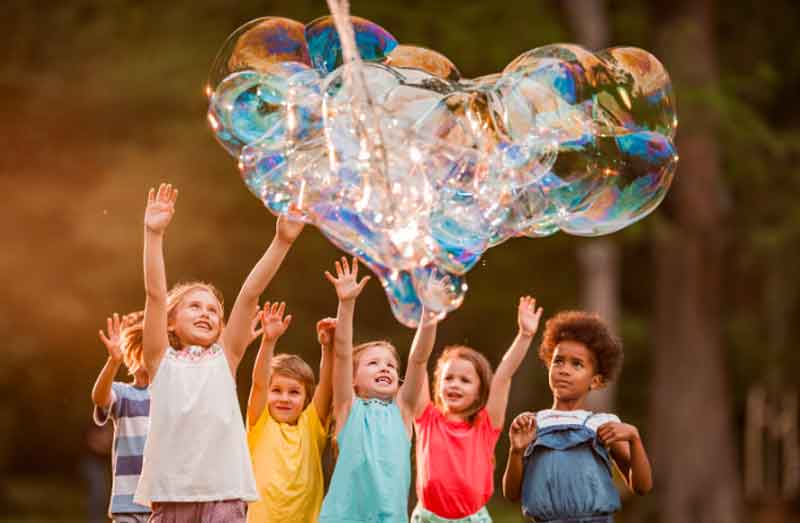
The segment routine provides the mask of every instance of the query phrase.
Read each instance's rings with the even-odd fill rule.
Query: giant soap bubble
[[[542,238],[561,230],[573,235],[592,236],[613,233],[645,217],[662,201],[669,187],[678,161],[673,141],[677,124],[674,97],[667,72],[656,58],[641,49],[620,46],[595,53],[573,44],[552,44],[522,53],[500,73],[466,80],[447,57],[431,49],[401,44],[389,32],[372,21],[338,14],[305,24],[280,17],[259,18],[240,27],[225,41],[212,66],[207,89],[210,100],[208,118],[218,142],[236,159],[245,185],[274,214],[285,214],[294,207],[338,247],[362,259],[380,279],[397,320],[412,327],[418,323],[423,305],[432,317],[442,317],[462,304],[467,287],[465,275],[488,249],[514,237]]]

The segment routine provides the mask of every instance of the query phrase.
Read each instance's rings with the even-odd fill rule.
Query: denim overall
[[[523,514],[531,521],[553,523],[611,523],[615,512],[621,508],[621,500],[612,479],[611,459],[608,451],[599,441],[595,431],[585,425],[591,415],[581,425],[571,424],[556,425],[538,429],[536,440],[526,449],[523,460],[522,503]]]

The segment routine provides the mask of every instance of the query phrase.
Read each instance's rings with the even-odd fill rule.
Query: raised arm
[[[283,316],[285,311],[285,303],[272,303],[266,302],[260,316],[263,331],[261,342],[252,373],[252,380],[247,409],[247,418],[248,426],[251,427],[256,424],[266,405],[270,381],[271,363],[275,346],[279,337],[285,333],[291,321],[291,315]]]
[[[150,188],[144,220],[144,275],[146,296],[144,312],[143,335],[143,355],[144,365],[151,379],[154,379],[159,366],[169,344],[167,332],[167,286],[163,250],[163,240],[166,229],[173,218],[178,191],[169,184],[161,184],[157,192]]]
[[[291,246],[303,229],[304,224],[282,215],[278,217],[276,228],[276,234],[268,248],[247,277],[234,303],[226,326],[221,336],[223,348],[232,372],[235,374],[242,357],[251,339],[250,328],[253,309],[258,306],[259,297],[264,291],[276,273],[286,256]]]
[[[336,326],[336,318],[325,318],[317,322],[316,328],[321,350],[321,357],[319,375],[319,382],[316,388],[313,399],[315,409],[320,420],[323,426],[326,426],[331,409],[332,393],[332,370],[334,365],[333,342]]]
[[[502,427],[504,420],[512,378],[522,362],[527,353],[537,329],[542,312],[541,308],[536,309],[536,300],[528,296],[520,298],[518,309],[518,324],[519,330],[515,339],[498,366],[491,385],[486,407],[493,427]]]
[[[653,485],[651,465],[638,430],[634,425],[617,422],[608,422],[599,427],[597,433],[599,438],[604,445],[610,446],[612,457],[619,467],[629,487],[636,493],[640,495],[646,494],[651,490]]]
[[[108,355],[106,362],[98,376],[92,390],[92,400],[95,405],[102,408],[106,408],[112,403],[112,384],[117,373],[123,361],[123,356],[120,348],[121,334],[121,324],[119,315],[115,312],[112,317],[107,318],[107,336],[102,329],[99,332],[99,337],[107,349]]]
[[[427,365],[435,342],[438,320],[429,317],[428,311],[423,305],[420,321],[410,350],[404,382],[399,391],[398,396],[400,407],[408,411],[415,419],[420,416],[430,402],[430,394],[427,377]]]
[[[512,422],[509,431],[510,446],[506,468],[503,476],[502,487],[504,497],[513,502],[519,502],[521,495],[521,486],[524,472],[523,461],[523,455],[528,445],[536,439],[536,428],[535,413],[525,412],[517,416]]]
[[[342,257],[341,262],[335,262],[337,276],[335,277],[326,271],[325,276],[335,287],[339,301],[334,339],[333,392],[333,411],[336,418],[336,432],[337,436],[347,419],[353,398],[353,365],[352,361],[353,343],[353,318],[356,299],[363,289],[370,277],[366,276],[359,283],[357,279],[358,271],[358,261],[354,257],[351,269],[346,258]]]

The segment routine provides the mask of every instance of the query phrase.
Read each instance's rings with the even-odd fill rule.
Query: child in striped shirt
[[[93,417],[96,424],[103,425],[111,418],[114,426],[114,437],[112,451],[112,494],[109,509],[109,517],[116,523],[145,523],[151,514],[147,507],[133,503],[133,497],[141,471],[143,450],[149,426],[150,395],[148,390],[149,376],[142,364],[141,350],[125,350],[130,344],[124,342],[125,327],[142,321],[142,313],[129,314],[122,319],[115,313],[107,322],[107,333],[100,331],[99,335],[108,352],[108,358],[95,383],[92,392],[94,407]],[[123,362],[133,377],[132,384],[113,380]]]

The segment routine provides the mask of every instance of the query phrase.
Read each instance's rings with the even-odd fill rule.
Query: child
[[[612,481],[612,460],[619,468],[631,488],[641,495],[652,489],[652,474],[647,455],[636,427],[621,423],[618,417],[612,414],[593,413],[582,409],[590,390],[602,388],[614,378],[623,357],[621,344],[596,315],[578,311],[564,311],[547,321],[539,355],[548,369],[549,385],[553,393],[553,408],[535,413],[523,412],[513,421],[509,433],[511,446],[503,482],[504,496],[512,501],[522,500],[522,514],[537,521],[589,521],[593,523],[610,523],[622,504]]]
[[[150,396],[148,390],[149,376],[142,364],[142,351],[130,347],[124,329],[141,321],[142,313],[127,315],[121,320],[117,313],[107,320],[107,334],[100,330],[99,335],[108,352],[108,358],[95,383],[92,392],[94,406],[93,417],[96,424],[102,426],[111,418],[114,428],[112,451],[112,486],[109,516],[115,523],[145,523],[151,514],[149,508],[132,502],[141,469],[141,461],[149,423]],[[123,362],[134,379],[132,383],[116,382],[114,378]]]
[[[370,277],[357,282],[358,262],[354,258],[352,268],[343,257],[341,263],[336,262],[336,278],[326,271],[325,275],[335,287],[339,301],[334,342],[333,405],[336,422],[335,436],[338,447],[338,458],[327,494],[324,500],[319,521],[323,523],[406,523],[410,476],[411,423],[425,378],[425,365],[433,345],[436,324],[432,321],[421,321],[414,340],[403,385],[399,385],[399,358],[394,347],[386,341],[374,341],[360,345],[354,349],[352,345],[353,316],[355,301]],[[423,311],[423,320],[429,316]]]
[[[142,473],[135,497],[136,503],[152,505],[151,523],[176,522],[241,523],[245,521],[246,502],[257,500],[258,496],[236,392],[236,371],[250,339],[251,313],[256,309],[259,296],[271,280],[303,226],[279,216],[275,239],[248,276],[233,306],[228,323],[224,324],[222,298],[212,285],[198,282],[179,285],[167,292],[163,252],[164,234],[173,216],[178,191],[163,183],[157,193],[150,189],[145,216],[144,266],[146,297],[143,331],[143,360],[151,379],[150,433],[145,446]]]
[[[527,296],[520,299],[517,312],[518,334],[503,358],[493,378],[490,364],[482,354],[468,347],[456,346],[447,347],[437,362],[433,383],[433,403],[426,385],[421,392],[421,400],[415,412],[417,480],[416,484],[418,504],[412,515],[412,523],[454,522],[488,523],[492,521],[485,506],[493,492],[494,450],[503,426],[512,378],[526,355],[537,329],[542,310],[537,308],[533,298]]]
[[[261,523],[303,523],[317,521],[324,493],[323,476],[321,461],[327,435],[326,429],[331,400],[332,341],[336,323],[334,319],[326,318],[317,322],[317,334],[322,350],[319,385],[314,390],[314,374],[308,364],[296,355],[282,354],[273,357],[275,343],[288,327],[292,316],[284,317],[285,303],[265,303],[262,315],[262,340],[254,366],[247,412],[248,439],[257,484],[261,500],[249,505],[247,521]]]

